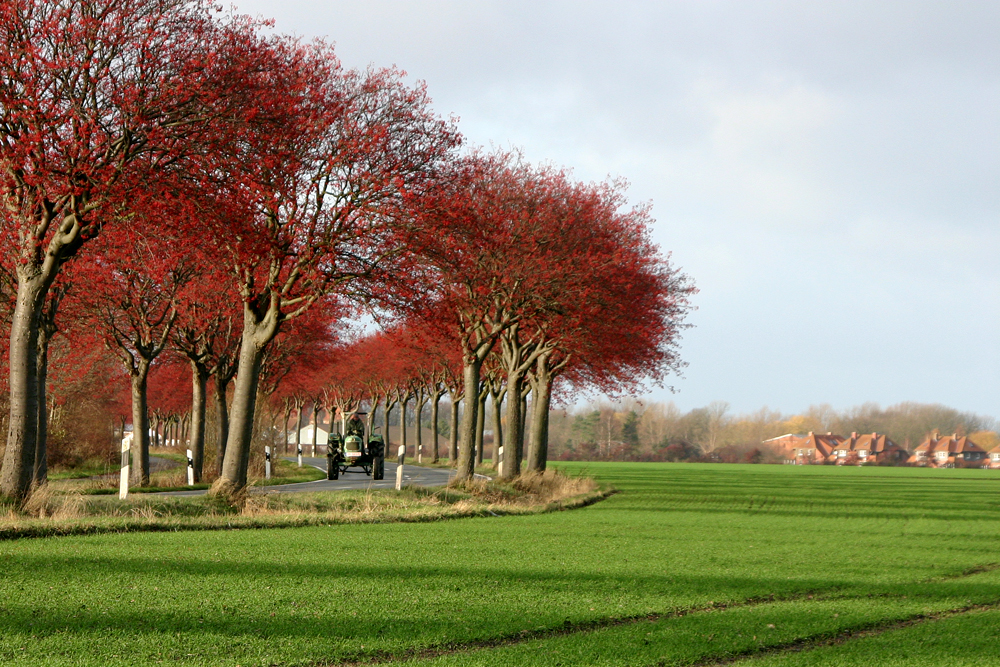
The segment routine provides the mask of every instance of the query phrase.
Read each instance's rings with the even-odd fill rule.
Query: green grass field
[[[493,517],[415,524],[348,525],[274,530],[126,534],[0,541],[0,664],[131,665],[299,665],[381,661],[425,665],[1000,665],[1000,474],[996,471],[669,464],[565,464],[567,470],[594,475],[623,492],[588,508],[542,515]]]

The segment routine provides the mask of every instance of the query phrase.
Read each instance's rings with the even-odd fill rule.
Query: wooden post
[[[401,462],[397,467],[396,474],[396,479],[395,488],[397,491],[401,490],[402,484],[404,467]]]
[[[270,446],[265,446],[265,479],[271,479],[271,450]]]
[[[124,500],[128,497],[129,483],[129,475],[130,467],[129,463],[130,453],[130,449],[134,433],[129,433],[122,439],[121,446],[121,469],[119,499]]]
[[[194,471],[193,454],[191,449],[186,449],[187,459],[187,486],[194,486]]]

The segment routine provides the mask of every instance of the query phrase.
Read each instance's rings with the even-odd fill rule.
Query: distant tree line
[[[785,434],[828,433],[844,435],[879,432],[910,451],[933,432],[974,436],[976,442],[987,449],[997,444],[995,419],[941,405],[906,402],[884,408],[872,402],[838,411],[827,404],[811,406],[801,414],[787,415],[765,408],[749,414],[731,414],[728,404],[720,401],[682,413],[673,403],[642,403],[633,399],[627,399],[616,403],[602,402],[554,411],[550,416],[550,454],[553,459],[570,460],[770,462],[779,464],[783,459],[781,453],[762,444],[766,440]]]

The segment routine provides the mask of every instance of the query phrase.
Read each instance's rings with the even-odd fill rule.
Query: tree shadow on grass
[[[674,613],[688,609],[733,603],[831,596],[848,598],[891,597],[926,600],[928,604],[973,602],[982,605],[1000,600],[1000,577],[991,572],[946,580],[875,585],[870,582],[822,579],[799,580],[701,575],[630,576],[589,573],[557,576],[522,569],[491,575],[518,582],[522,591],[554,586],[574,593],[574,610],[517,600],[516,588],[484,599],[477,588],[487,582],[467,568],[445,567],[412,568],[408,574],[420,578],[420,593],[433,596],[424,603],[396,599],[386,605],[382,597],[391,591],[393,582],[385,580],[385,567],[351,567],[347,575],[335,568],[319,573],[313,568],[292,567],[277,576],[265,566],[236,566],[204,568],[195,563],[173,564],[159,575],[192,577],[194,589],[189,599],[168,610],[154,608],[169,605],[169,599],[143,603],[155,581],[150,581],[144,592],[129,592],[114,602],[92,604],[64,603],[54,607],[10,600],[4,604],[0,616],[0,635],[44,638],[58,634],[163,636],[202,635],[226,636],[240,641],[281,638],[344,648],[348,655],[355,644],[373,646],[419,646],[451,641],[467,642],[543,629],[564,630],[567,625],[613,622],[623,617]],[[240,596],[238,589],[224,598],[208,600],[196,589],[200,577],[224,574],[239,582],[268,576],[275,593]],[[613,590],[630,590],[657,586],[663,593],[648,601],[661,605],[652,610],[641,600],[631,612],[608,614],[607,604],[597,603],[596,612],[582,603]],[[150,575],[148,563],[134,559],[66,563],[65,567],[104,581],[119,574]],[[298,603],[295,591],[282,591],[283,578],[308,580],[320,597]],[[339,599],[335,591],[351,587],[357,580],[381,582],[386,585]],[[469,593],[453,589],[459,580]],[[498,605],[507,594],[516,599]],[[62,576],[60,568],[49,574]]]

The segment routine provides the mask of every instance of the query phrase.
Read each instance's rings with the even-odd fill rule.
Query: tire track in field
[[[483,640],[452,643],[424,648],[393,652],[378,652],[365,657],[320,664],[326,667],[360,667],[367,665],[388,664],[416,659],[428,659],[458,653],[500,648],[540,639],[547,639],[610,628],[683,617],[691,614],[751,607],[778,602],[793,602],[836,592],[840,587],[831,587],[784,596],[774,595],[755,597],[733,602],[711,602],[705,605],[679,609],[668,612],[598,619],[573,623],[567,621],[563,626],[534,630],[523,630],[516,633]]]
[[[831,646],[841,645],[852,641],[881,635],[925,623],[943,620],[977,611],[1000,610],[1000,600],[989,604],[968,605],[959,608],[926,614],[918,614],[904,619],[877,623],[851,630],[842,631],[835,636],[823,635],[802,638],[781,644],[771,645],[745,651],[720,659],[709,659],[693,663],[691,667],[723,667],[747,660],[752,660],[782,654],[804,652]]]
[[[683,617],[691,614],[751,607],[778,602],[792,602],[810,599],[837,592],[841,588],[836,586],[786,596],[772,595],[748,598],[741,601],[722,603],[711,602],[705,605],[659,613],[600,619],[575,623],[566,622],[563,626],[536,630],[528,630],[484,640],[454,643],[396,652],[376,652],[365,657],[320,664],[326,667],[360,667],[367,665],[388,664],[416,659],[428,659],[458,653],[493,649],[520,644],[530,641],[591,632],[603,629]],[[701,662],[693,663],[693,667],[723,667],[745,659],[778,653],[810,650],[892,631],[921,623],[944,619],[978,610],[1000,609],[1000,600],[986,605],[969,605],[951,610],[880,622],[840,632],[835,636],[824,634],[801,638],[788,642],[764,646],[722,658],[709,658]],[[1000,569],[1000,562],[970,567],[958,573],[941,575],[925,580],[921,583],[956,580]]]

